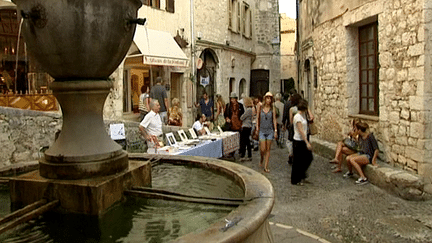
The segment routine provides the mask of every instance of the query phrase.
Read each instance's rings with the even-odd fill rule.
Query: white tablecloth
[[[215,141],[207,140],[197,145],[192,147],[185,150],[180,150],[177,152],[172,154],[177,155],[181,155],[198,156],[209,157],[218,158],[222,157],[222,139],[216,139]]]

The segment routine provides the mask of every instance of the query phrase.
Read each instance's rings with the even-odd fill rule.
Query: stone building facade
[[[193,1],[179,0],[177,1],[160,1],[159,5],[151,6],[143,5],[139,11],[139,17],[147,19],[146,29],[157,30],[167,32],[176,40],[188,61],[188,65],[183,67],[170,66],[150,65],[137,62],[127,57],[124,62],[112,76],[116,83],[113,91],[105,105],[105,117],[113,118],[124,112],[136,112],[137,103],[140,92],[138,88],[145,84],[152,86],[155,78],[160,75],[171,89],[167,92],[170,101],[174,97],[179,98],[181,107],[185,114],[184,125],[191,125],[194,121],[197,110],[194,105],[201,97],[204,90],[212,97],[217,94],[221,94],[226,103],[229,99],[229,94],[235,91],[239,97],[242,93],[249,96],[263,95],[267,91],[280,92],[280,46],[278,0],[259,1],[255,0],[228,0],[220,1],[198,0]],[[129,57],[133,56],[140,47],[130,50]],[[171,2],[175,3],[173,9],[167,7]],[[135,74],[137,85],[131,79]],[[192,2],[194,7],[190,8]],[[136,28],[145,28],[140,26]]]
[[[278,0],[259,0],[226,0],[220,1],[198,0],[193,1],[179,0],[169,0],[165,1],[148,1],[139,9],[138,16],[147,19],[147,24],[136,28],[161,31],[158,33],[168,33],[171,41],[175,40],[177,48],[181,49],[187,61],[187,66],[144,64],[141,58],[140,63],[133,59],[136,52],[142,51],[140,58],[148,54],[134,41],[125,60],[109,78],[114,81],[114,86],[104,105],[104,120],[124,122],[125,114],[133,112],[136,106],[139,87],[147,82],[151,87],[156,76],[162,76],[167,86],[169,99],[176,97],[180,99],[180,105],[184,114],[183,126],[192,126],[196,112],[194,104],[202,94],[203,86],[200,81],[200,75],[205,77],[208,73],[201,70],[211,71],[211,84],[204,87],[209,89],[211,96],[219,92],[227,102],[230,91],[252,95],[251,90],[262,95],[269,90],[278,93],[280,86],[280,50]],[[20,162],[38,159],[40,147],[48,146],[53,142],[55,132],[61,128],[62,120],[60,112],[48,113],[2,108],[0,112],[0,140],[4,146],[0,158],[0,167]],[[255,70],[268,75],[262,80],[253,80]],[[259,82],[266,84],[259,89],[250,87]],[[138,139],[136,122],[133,138]],[[204,65],[199,66],[199,58],[203,61]],[[130,78],[137,76],[134,82]],[[174,59],[164,59],[170,61]]]
[[[280,20],[281,28],[280,33],[281,31],[281,79],[283,83],[282,88],[283,88],[282,92],[289,92],[290,86],[296,84],[298,79],[297,70],[296,46],[296,20],[286,16],[286,14],[281,14]],[[292,84],[288,83],[291,79]]]
[[[349,120],[359,118],[369,124],[379,141],[380,149],[383,153],[381,158],[388,163],[419,174],[430,180],[432,176],[432,115],[430,105],[432,98],[432,85],[430,80],[432,72],[430,48],[432,43],[430,30],[432,26],[432,5],[430,1],[416,0],[366,1],[362,0],[350,1],[308,0],[300,2],[299,8],[300,54],[300,76],[299,89],[304,91],[306,97],[310,102],[320,127],[320,138],[335,142],[341,139],[349,128]]]

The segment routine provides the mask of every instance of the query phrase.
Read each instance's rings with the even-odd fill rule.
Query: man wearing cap
[[[226,108],[224,114],[226,121],[229,125],[229,130],[232,131],[240,131],[242,126],[242,122],[240,119],[241,116],[244,112],[244,106],[240,103],[238,101],[238,97],[236,93],[235,92],[231,92],[230,97],[230,101],[226,106]]]

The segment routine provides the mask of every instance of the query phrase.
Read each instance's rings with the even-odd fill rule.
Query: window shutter
[[[166,0],[166,11],[172,13],[176,12],[175,11],[175,0]]]
[[[155,8],[160,8],[160,0],[150,0],[151,2],[151,6]]]
[[[249,11],[249,32],[248,37],[251,38],[252,38],[253,29],[253,25],[252,12],[250,8]]]
[[[241,2],[238,2],[237,11],[237,29],[238,33],[241,33]]]
[[[228,0],[228,29],[232,30],[232,22],[233,10],[232,12],[233,6],[233,0]]]
[[[242,5],[242,11],[241,9],[242,15],[242,20],[241,33],[244,35],[242,36],[246,36],[246,16],[247,6],[244,2]]]

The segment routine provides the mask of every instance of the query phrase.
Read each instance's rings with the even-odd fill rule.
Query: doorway
[[[203,61],[202,68],[197,70],[197,87],[196,100],[198,101],[201,99],[204,92],[205,91],[210,98],[214,100],[215,90],[215,86],[217,62],[215,55],[211,49],[206,49],[201,53],[200,57]]]
[[[241,98],[241,95],[244,94],[247,96],[248,95],[247,92],[247,86],[246,81],[244,78],[240,80],[239,89],[239,98]]]
[[[171,104],[172,99],[177,98],[179,99],[180,103],[182,102],[181,91],[181,79],[182,73],[171,73],[171,77],[170,94],[170,99],[171,97],[170,104]]]
[[[252,70],[251,73],[250,95],[252,97],[263,97],[266,92],[269,91],[269,70],[259,69],[255,70]]]

